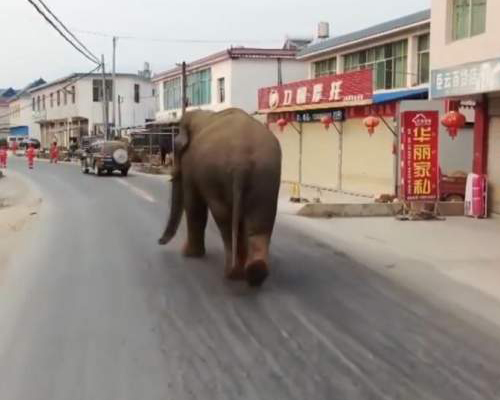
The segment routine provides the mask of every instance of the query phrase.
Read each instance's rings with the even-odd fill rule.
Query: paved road
[[[15,257],[0,279],[0,400],[185,400],[192,399],[305,400],[356,399],[449,400],[498,400],[500,396],[500,343],[461,317],[430,304],[350,260],[340,251],[313,241],[282,218],[278,221],[272,249],[273,275],[261,290],[250,290],[243,284],[227,283],[222,280],[222,246],[212,223],[207,245],[208,257],[201,261],[187,261],[178,254],[184,230],[168,248],[156,245],[166,219],[168,187],[161,179],[136,176],[126,178],[83,176],[75,166],[39,163],[32,172],[18,159],[10,165],[36,182],[45,199],[41,217],[22,253]]]

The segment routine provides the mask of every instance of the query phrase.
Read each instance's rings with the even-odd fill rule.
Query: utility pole
[[[118,95],[118,126],[120,129],[120,137],[121,135],[122,118],[121,111],[121,106],[122,100],[121,96]]]
[[[113,132],[114,132],[113,136],[116,136],[116,98],[117,94],[116,85],[116,51],[117,37],[113,36],[113,49],[112,72],[112,120]]]
[[[104,55],[101,56],[102,78],[102,100],[103,114],[103,118],[104,132],[105,140],[108,140],[108,102],[106,90],[105,64],[104,59]]]
[[[182,115],[184,115],[186,110],[187,102],[187,80],[186,63],[184,60],[182,63],[182,86],[181,90],[182,104]]]
[[[277,65],[278,69],[277,74],[278,72],[277,81],[277,85],[279,86],[283,84],[282,75],[282,62],[281,58],[278,58],[277,61]]]

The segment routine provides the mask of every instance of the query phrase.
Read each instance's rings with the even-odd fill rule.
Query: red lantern
[[[458,130],[464,127],[466,122],[466,117],[462,114],[456,111],[449,111],[444,117],[441,122],[448,130],[450,137],[454,140],[458,133]]]
[[[285,118],[281,118],[277,120],[277,125],[278,125],[281,132],[283,132],[283,131],[285,127],[288,123],[288,122]]]
[[[325,127],[325,129],[329,129],[329,127],[333,122],[332,118],[329,116],[323,116],[320,121]]]
[[[370,136],[374,133],[375,129],[379,124],[380,123],[380,119],[378,117],[372,116],[365,118],[363,122],[365,123],[364,124],[367,128]]]

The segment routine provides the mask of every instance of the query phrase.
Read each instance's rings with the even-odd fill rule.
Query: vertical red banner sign
[[[439,197],[439,166],[438,151],[439,115],[438,111],[408,111],[402,113],[401,118],[402,125],[401,138],[401,159],[402,199],[408,201],[438,201]]]

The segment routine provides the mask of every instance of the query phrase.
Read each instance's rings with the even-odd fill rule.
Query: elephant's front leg
[[[208,208],[203,198],[192,191],[185,193],[185,206],[186,212],[188,237],[183,249],[183,255],[187,257],[203,257],[205,254],[205,232],[207,224],[208,214]]]

